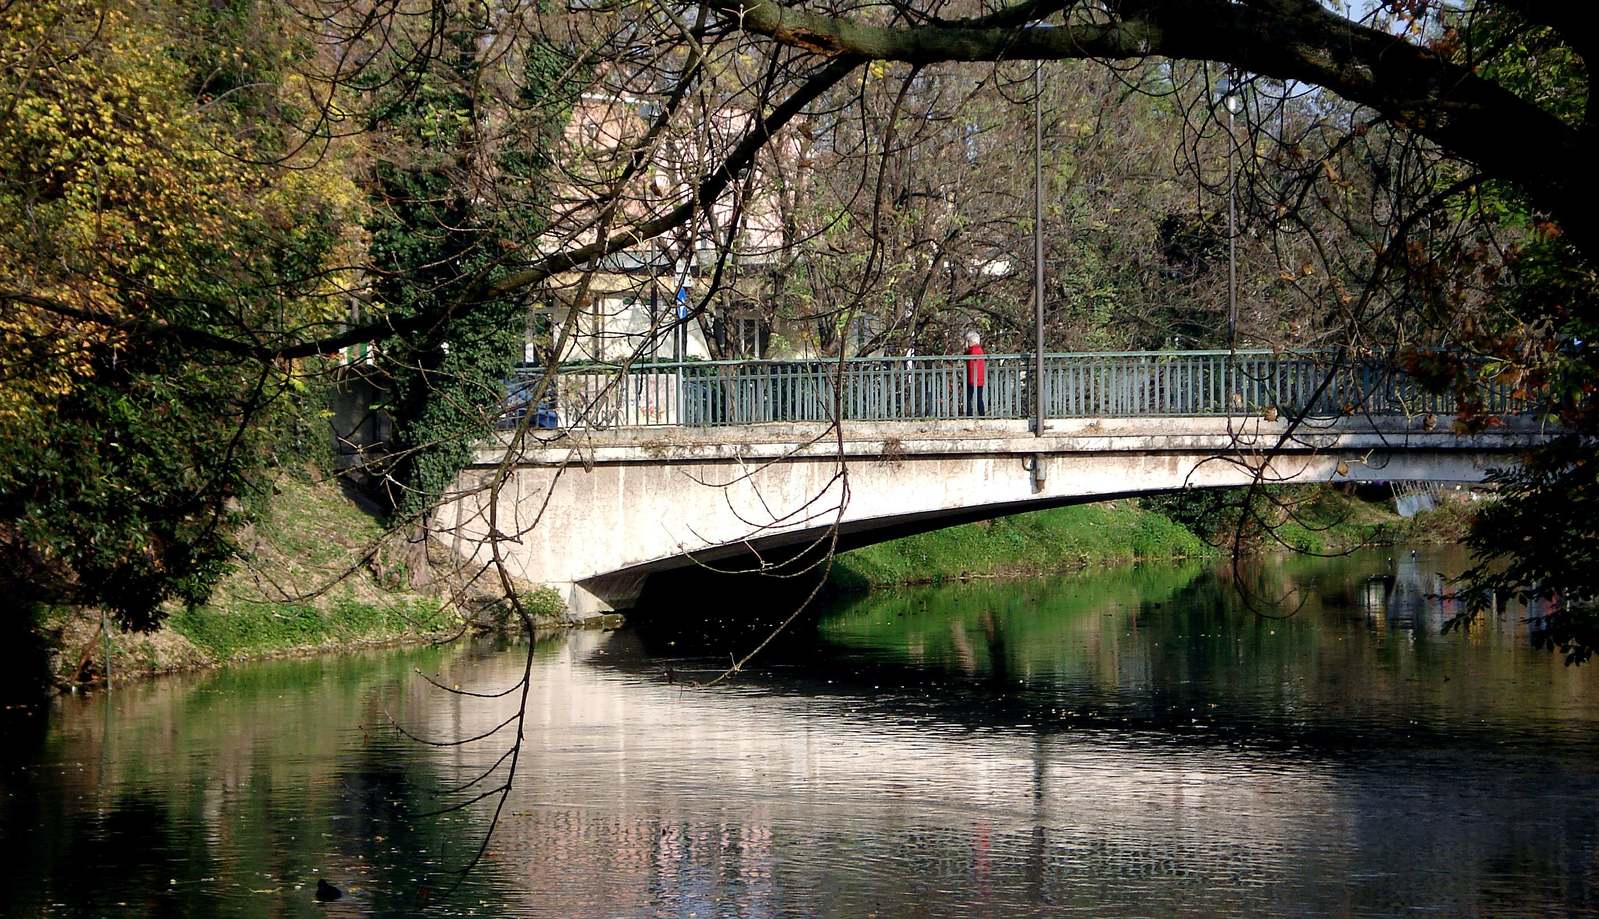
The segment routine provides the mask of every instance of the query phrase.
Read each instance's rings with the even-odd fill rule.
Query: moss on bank
[[[1099,563],[1124,563],[1147,559],[1191,558],[1212,554],[1215,550],[1190,531],[1161,514],[1141,508],[1134,502],[1125,501],[1058,508],[932,531],[844,553],[835,562],[831,580],[836,588],[849,590],[976,577],[1036,574]]]

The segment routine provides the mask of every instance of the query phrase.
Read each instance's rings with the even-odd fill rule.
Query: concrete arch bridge
[[[806,362],[705,362],[563,369],[554,397],[537,416],[555,429],[530,431],[523,447],[508,456],[509,433],[483,446],[434,520],[443,537],[480,564],[491,560],[490,536],[515,575],[561,588],[573,612],[581,614],[630,607],[652,574],[699,563],[724,564],[738,557],[778,557],[811,544],[837,524],[843,549],[951,525],[1079,502],[1248,483],[1477,482],[1547,436],[1506,392],[1490,391],[1488,407],[1504,419],[1487,433],[1455,434],[1450,399],[1425,393],[1413,381],[1374,365],[1330,367],[1324,355],[1227,352],[1047,354],[1041,376],[1031,355],[987,355],[984,416],[966,394],[976,369],[962,356]],[[1033,377],[1043,381],[1044,424],[1037,425]]]

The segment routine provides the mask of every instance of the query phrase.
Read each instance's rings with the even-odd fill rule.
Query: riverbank
[[[51,610],[38,613],[32,631],[49,662],[47,680],[62,689],[101,686],[109,669],[113,682],[249,661],[446,640],[469,630],[502,627],[507,610],[496,589],[476,589],[452,578],[449,552],[434,552],[431,584],[417,590],[405,563],[405,541],[386,534],[380,521],[332,484],[285,478],[278,483],[267,518],[240,535],[245,557],[203,607],[174,610],[157,631],[139,635],[104,629],[98,610]],[[1222,551],[1166,513],[1133,500],[1058,508],[948,528],[840,554],[829,578],[838,593],[959,580],[1034,576],[1097,566],[1211,557]],[[1297,494],[1271,535],[1255,541],[1258,548],[1286,547],[1318,554],[1393,542],[1443,543],[1460,541],[1472,510],[1468,503],[1447,502],[1439,511],[1405,520],[1386,503],[1319,487]],[[543,629],[571,626],[556,592],[528,587],[522,598]]]
[[[1217,545],[1159,509],[1159,503],[1130,500],[1056,508],[918,534],[841,554],[835,561],[829,582],[836,591],[851,592],[904,585],[984,578],[1021,577],[1106,565],[1209,557],[1222,551]],[[1328,553],[1399,542],[1437,544],[1461,541],[1473,510],[1466,502],[1446,501],[1436,510],[1408,519],[1399,517],[1389,502],[1350,495],[1334,488],[1315,486],[1285,496],[1272,508],[1274,528],[1254,536],[1252,550],[1290,549],[1303,552]]]
[[[830,580],[836,589],[847,591],[985,577],[1020,577],[1103,564],[1204,557],[1217,551],[1193,533],[1162,514],[1139,507],[1135,500],[1063,507],[963,525],[911,536],[844,553],[835,560]]]
[[[1434,510],[1426,511],[1409,518],[1400,517],[1389,500],[1371,500],[1348,494],[1334,488],[1317,486],[1292,499],[1279,514],[1273,534],[1262,541],[1264,548],[1278,547],[1313,553],[1342,552],[1362,547],[1407,544],[1445,545],[1463,542],[1478,505],[1463,495],[1445,497]]]
[[[331,483],[284,477],[277,482],[267,518],[240,534],[242,558],[204,606],[173,610],[157,631],[128,633],[105,627],[99,610],[47,609],[36,613],[35,630],[50,660],[48,679],[60,690],[103,685],[108,671],[113,682],[241,662],[447,640],[466,631],[495,628],[506,611],[496,607],[495,596],[452,577],[448,564],[432,566],[430,584],[416,589],[405,563],[404,540],[388,534],[379,520]],[[529,589],[522,598],[544,628],[565,625],[562,602],[553,591]]]

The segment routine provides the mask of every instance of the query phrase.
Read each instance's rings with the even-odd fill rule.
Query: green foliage
[[[160,620],[160,606],[170,598],[193,604],[204,600],[235,550],[233,531],[244,518],[237,498],[248,491],[264,457],[266,423],[250,413],[271,411],[241,403],[256,383],[247,368],[204,365],[166,348],[146,348],[113,361],[106,357],[93,362],[93,373],[55,403],[49,436],[42,441],[0,438],[0,512],[14,574],[40,585],[65,585],[46,594],[82,602],[100,602],[112,609],[123,626],[148,629]]]
[[[536,619],[554,619],[562,617],[566,612],[566,604],[559,591],[549,586],[541,586],[521,596],[520,600],[525,611]]]
[[[1385,545],[1400,541],[1432,543],[1457,539],[1464,527],[1456,505],[1447,504],[1438,510],[1407,520],[1400,518],[1385,499],[1372,500],[1325,485],[1297,486],[1269,485],[1254,490],[1241,534],[1245,548],[1270,550],[1283,548],[1312,553],[1333,553],[1368,545]],[[1230,545],[1240,534],[1238,524],[1248,490],[1244,488],[1194,489],[1143,498],[1142,505],[1175,521],[1215,546]]]
[[[1529,24],[1512,4],[1463,4],[1459,9],[1441,5],[1442,18],[1449,25],[1435,44],[1436,49],[1474,67],[1479,75],[1514,91],[1519,97],[1541,107],[1569,124],[1579,126],[1587,123],[1586,101],[1589,97],[1588,64],[1580,53],[1554,29]]]
[[[1322,554],[1340,552],[1367,545],[1386,545],[1398,541],[1431,542],[1436,540],[1407,538],[1410,528],[1388,501],[1372,502],[1348,495],[1333,487],[1311,486],[1293,489],[1295,493],[1278,497],[1278,513],[1266,545],[1281,545],[1298,551]]]
[[[1203,557],[1213,550],[1181,526],[1159,514],[1139,509],[1130,502],[1063,507],[924,533],[844,553],[834,561],[833,582],[847,589],[939,581],[975,576],[1032,574],[1061,570],[1099,562]]]
[[[520,630],[521,626],[516,618],[518,603],[522,612],[533,619],[535,627],[567,622],[567,607],[559,591],[547,585],[521,591],[516,598],[517,604],[513,604],[509,598],[496,597],[475,607],[472,624],[479,631],[493,631]]]
[[[1483,560],[1464,575],[1474,614],[1491,605],[1491,596],[1512,596],[1522,603],[1539,600],[1547,611],[1536,620],[1535,640],[1543,646],[1561,651],[1569,664],[1585,662],[1599,646],[1599,616],[1595,605],[1599,598],[1599,466],[1591,446],[1572,436],[1528,456],[1520,467],[1492,472],[1489,480],[1500,487],[1499,499],[1480,512],[1466,541]]]
[[[1242,500],[1241,491],[1234,489],[1187,489],[1180,491],[1146,497],[1140,500],[1145,508],[1161,514],[1213,544],[1219,544],[1230,540],[1238,518]]]
[[[1269,546],[1283,542],[1310,551],[1319,551],[1324,545],[1317,531],[1337,522],[1337,512],[1325,507],[1323,514],[1317,514],[1314,507],[1305,507],[1297,496],[1306,494],[1305,489],[1268,485],[1251,490],[1246,488],[1192,489],[1142,498],[1144,507],[1162,514],[1195,533],[1212,545],[1230,545],[1240,538],[1245,546]],[[1267,531],[1276,527],[1276,543]]]
[[[485,65],[476,56],[488,25],[475,21],[469,5],[449,6],[445,17],[444,54],[413,88],[378,75],[377,109],[402,154],[377,162],[370,253],[380,276],[376,288],[382,310],[393,317],[444,316],[420,334],[382,342],[382,366],[392,380],[391,414],[398,460],[391,474],[400,490],[388,497],[401,516],[425,515],[470,459],[473,446],[490,431],[506,378],[520,359],[526,302],[521,296],[482,301],[481,291],[504,273],[508,252],[530,244],[544,228],[545,199],[542,181],[574,87],[561,54],[540,43],[528,49],[509,130],[490,175],[485,175],[480,160],[486,147],[477,127],[487,117],[479,94]],[[485,200],[484,183],[495,185],[491,200]]]
[[[1537,620],[1536,643],[1562,653],[1569,664],[1587,661],[1599,645],[1599,625],[1594,610],[1599,541],[1594,514],[1599,508],[1599,480],[1594,463],[1594,437],[1599,434],[1599,353],[1599,272],[1550,224],[1544,223],[1518,193],[1500,186],[1490,200],[1501,212],[1500,223],[1521,230],[1521,239],[1498,261],[1488,261],[1476,251],[1467,253],[1485,287],[1490,307],[1459,325],[1463,345],[1473,357],[1414,355],[1411,363],[1441,389],[1454,390],[1461,407],[1454,426],[1463,433],[1494,429],[1503,422],[1490,408],[1492,397],[1509,396],[1570,436],[1555,443],[1528,451],[1519,467],[1498,471],[1489,480],[1501,485],[1500,500],[1483,510],[1471,527],[1468,542],[1482,561],[1465,574],[1463,592],[1472,598],[1467,618],[1487,607],[1495,595],[1542,600],[1551,610]]]
[[[0,123],[0,287],[33,299],[5,303],[0,330],[0,584],[33,601],[103,604],[128,628],[151,629],[168,601],[201,603],[225,570],[264,470],[295,437],[278,437],[294,410],[295,369],[211,353],[165,335],[135,338],[107,323],[74,318],[78,314],[185,328],[202,334],[266,336],[325,317],[336,302],[325,266],[343,240],[350,189],[333,154],[266,167],[253,140],[235,134],[245,94],[203,105],[190,94],[200,47],[183,5],[53,0],[0,10],[0,96],[12,106]]]
[[[1592,438],[1599,433],[1599,352],[1592,346],[1599,331],[1599,272],[1519,190],[1501,182],[1485,183],[1478,204],[1509,240],[1495,249],[1480,244],[1448,255],[1467,267],[1455,274],[1480,283],[1489,307],[1458,325],[1464,349],[1488,359],[1475,362],[1415,359],[1444,386],[1457,392],[1464,408],[1456,426],[1465,432],[1490,428],[1501,423],[1485,406],[1493,389],[1523,401],[1572,436],[1529,453],[1519,468],[1497,471],[1490,479],[1500,485],[1500,499],[1478,514],[1467,541],[1482,560],[1465,575],[1464,591],[1472,598],[1471,611],[1456,624],[1490,605],[1494,595],[1543,600],[1551,611],[1537,620],[1536,641],[1563,654],[1569,664],[1588,660],[1599,643],[1599,625],[1594,612],[1599,564],[1599,531],[1595,527],[1599,496]],[[1590,64],[1553,30],[1532,24],[1508,5],[1468,6],[1452,14],[1438,47],[1458,60],[1477,62],[1481,74],[1573,126],[1590,123]]]

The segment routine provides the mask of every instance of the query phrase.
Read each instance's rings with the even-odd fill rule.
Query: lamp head
[[[1221,104],[1232,114],[1238,114],[1243,109],[1242,100],[1230,76],[1223,76],[1217,83],[1215,92]]]

